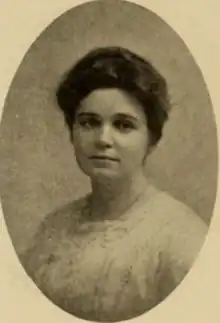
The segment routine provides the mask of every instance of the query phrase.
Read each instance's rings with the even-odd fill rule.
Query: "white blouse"
[[[47,217],[40,227],[32,245],[23,257],[23,265],[29,275],[40,289],[50,300],[61,308],[79,318],[94,321],[115,321],[126,320],[140,315],[151,309],[168,296],[187,274],[203,244],[207,231],[206,224],[187,207],[167,194],[156,190],[149,200],[138,202],[125,214],[116,220],[91,220],[87,217],[89,205],[89,195],[65,206]]]

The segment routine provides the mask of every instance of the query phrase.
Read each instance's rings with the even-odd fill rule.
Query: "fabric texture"
[[[165,193],[155,189],[150,199],[138,201],[131,209],[116,220],[93,221],[86,216],[89,206],[90,194],[61,208],[47,217],[40,227],[32,245],[23,257],[23,263],[27,272],[44,294],[53,302],[66,311],[80,318],[95,321],[115,321],[126,320],[140,315],[151,309],[165,299],[182,280],[192,266],[195,259],[203,244],[207,231],[206,224],[186,206]]]

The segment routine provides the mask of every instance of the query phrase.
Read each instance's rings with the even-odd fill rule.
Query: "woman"
[[[123,48],[110,47],[97,49],[90,52],[77,63],[63,79],[57,90],[57,101],[65,117],[78,164],[82,171],[90,177],[92,190],[89,194],[61,208],[47,217],[40,227],[32,245],[24,256],[23,263],[28,273],[45,295],[61,308],[80,318],[95,321],[115,321],[126,320],[142,314],[151,309],[169,295],[185,276],[191,267],[204,241],[207,229],[203,222],[190,209],[167,194],[151,186],[145,176],[144,168],[146,160],[161,138],[164,124],[168,117],[169,103],[166,82],[149,62]]]

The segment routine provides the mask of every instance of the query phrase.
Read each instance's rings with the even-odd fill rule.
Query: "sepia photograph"
[[[212,217],[217,191],[217,135],[215,118],[209,94],[201,71],[185,43],[165,21],[150,10],[126,1],[100,1],[86,3],[66,11],[49,25],[32,44],[23,59],[11,83],[5,102],[0,130],[1,160],[1,203],[7,228],[15,251],[26,274],[48,300],[64,311],[83,320],[99,322],[116,322],[129,320],[147,313],[166,299],[182,282],[193,266],[204,244]]]

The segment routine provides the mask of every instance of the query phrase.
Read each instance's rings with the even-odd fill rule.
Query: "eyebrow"
[[[95,113],[89,112],[82,112],[77,115],[79,117],[85,117],[83,116],[90,117],[99,117],[99,115]]]
[[[135,116],[129,115],[125,113],[117,113],[116,116],[122,118],[127,119],[131,119],[137,122],[138,120]]]
[[[125,113],[118,113],[114,116],[117,117],[118,117],[126,119],[131,119],[137,122],[138,120],[135,116],[129,115]],[[99,117],[101,116],[93,112],[82,112],[78,114],[78,117]]]

